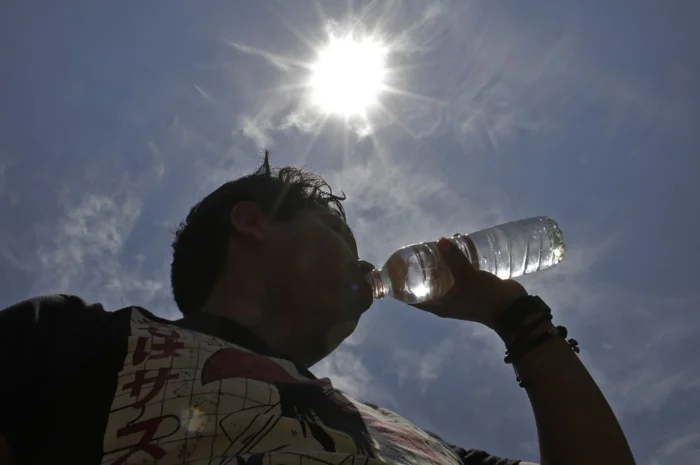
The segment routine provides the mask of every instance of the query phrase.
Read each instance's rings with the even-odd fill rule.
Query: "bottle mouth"
[[[376,299],[381,299],[385,297],[386,291],[383,284],[380,273],[380,270],[375,268],[371,271],[365,274],[364,277],[368,282],[372,290],[373,298]]]

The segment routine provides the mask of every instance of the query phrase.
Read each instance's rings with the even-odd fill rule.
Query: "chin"
[[[358,324],[358,320],[350,320],[337,325],[329,330],[326,334],[326,346],[330,349],[329,353],[334,350],[348,337],[354,332]]]

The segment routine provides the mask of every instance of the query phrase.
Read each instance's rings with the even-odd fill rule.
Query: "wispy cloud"
[[[684,357],[688,350],[698,350],[700,346],[695,337],[700,320],[694,311],[700,304],[700,296],[678,297],[665,297],[643,296],[629,291],[606,296],[604,308],[593,307],[591,318],[588,329],[583,321],[578,322],[584,332],[598,336],[590,342],[597,341],[601,346],[591,348],[594,355],[586,360],[592,370],[602,374],[600,382],[618,413],[624,416],[657,412],[676,396],[682,393],[697,391],[700,386],[700,362]],[[619,312],[619,316],[605,316],[602,312]],[[620,331],[628,336],[619,336]]]
[[[398,378],[399,385],[402,386],[405,382],[416,383],[421,386],[421,392],[425,393],[427,386],[441,377],[446,364],[451,358],[455,356],[456,346],[454,339],[445,339],[436,346],[426,351],[407,347],[401,348],[397,348],[392,355],[394,359],[393,370]]]
[[[422,170],[408,160],[402,164],[395,156],[390,157],[389,148],[378,146],[374,152],[375,160],[371,163],[351,162],[342,170],[329,173],[327,177],[336,187],[347,195],[346,205],[351,225],[358,235],[362,252],[370,261],[386,260],[390,251],[405,245],[459,232],[473,231],[487,221],[498,221],[505,208],[496,206],[497,198],[478,204],[457,196],[439,175],[429,170]],[[452,211],[451,216],[442,215],[446,211]]]
[[[695,428],[690,428],[687,433],[681,435],[668,440],[646,463],[649,465],[665,465],[671,463],[679,465],[694,465],[700,462],[700,434],[698,431],[699,425],[695,425]]]
[[[72,168],[70,180],[37,190],[42,195],[41,204],[46,209],[39,222],[29,225],[6,223],[0,229],[0,255],[6,268],[26,276],[29,281],[26,291],[29,295],[17,295],[18,298],[55,293],[77,294],[89,301],[100,301],[110,310],[131,304],[154,305],[156,310],[173,308],[165,303],[170,299],[165,262],[160,266],[149,251],[133,244],[132,235],[136,228],[144,225],[143,212],[149,193],[157,187],[165,172],[165,163],[163,155],[154,140],[146,140],[141,159],[142,165],[131,174],[119,164],[119,151],[110,150],[105,157],[96,157],[86,164]],[[30,201],[37,191],[22,184],[14,184],[11,192],[25,194]],[[47,188],[52,188],[51,196],[42,196]]]
[[[74,293],[103,302],[112,308],[138,302],[148,303],[169,291],[163,276],[147,276],[140,272],[143,257],[137,255],[132,257],[124,256],[124,246],[141,214],[142,201],[126,192],[115,198],[102,195],[86,194],[77,204],[64,204],[64,213],[55,223],[42,225],[38,229],[37,266],[33,288],[35,293]],[[122,262],[130,259],[134,261],[128,266]]]
[[[258,119],[253,119],[247,116],[242,116],[239,120],[239,127],[242,134],[254,141],[257,146],[262,147],[274,147],[273,140],[269,134],[273,128],[270,122],[265,120],[261,121]]]
[[[357,398],[362,398],[370,387],[371,375],[362,362],[352,351],[346,350],[338,350],[315,366],[314,371],[317,376],[332,378],[335,387],[344,391]]]

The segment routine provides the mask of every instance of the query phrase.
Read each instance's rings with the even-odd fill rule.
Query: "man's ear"
[[[267,217],[261,212],[257,204],[252,201],[240,201],[232,208],[230,216],[230,223],[235,228],[239,235],[262,243],[266,238],[269,221]]]

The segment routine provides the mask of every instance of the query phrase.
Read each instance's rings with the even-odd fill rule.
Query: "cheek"
[[[300,257],[300,265],[298,268],[299,285],[304,288],[310,293],[318,297],[332,296],[337,295],[344,280],[343,270],[337,257],[330,254],[310,253]]]
[[[334,305],[340,294],[348,271],[348,254],[343,252],[343,244],[323,234],[314,234],[312,230],[303,236],[290,240],[274,253],[280,260],[274,260],[269,264],[271,281],[277,284],[278,291],[287,298],[293,299],[301,304],[308,303],[312,299],[318,302],[320,307],[326,307]]]
[[[311,240],[305,240],[299,250],[296,261],[297,265],[296,270],[301,273],[304,277],[314,280],[319,280],[323,282],[336,281],[341,277],[345,263],[343,260],[342,250],[333,241]]]

